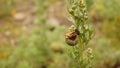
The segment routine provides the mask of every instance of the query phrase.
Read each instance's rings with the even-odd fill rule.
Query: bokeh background
[[[68,31],[68,27],[72,24],[69,20],[68,14],[66,8],[67,3],[66,0],[0,0],[0,68],[77,68],[78,64],[74,62],[74,60],[70,57],[69,57],[67,48],[71,47],[67,45],[64,40],[65,38],[64,34]],[[93,60],[93,68],[120,68],[120,0],[85,0],[87,4],[89,18],[88,23],[90,23],[93,27],[95,29],[94,34],[95,35],[89,43],[87,47],[91,47],[93,50],[94,59]]]

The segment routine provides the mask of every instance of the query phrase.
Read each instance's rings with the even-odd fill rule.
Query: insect
[[[71,46],[75,46],[78,42],[78,38],[79,32],[76,28],[75,31],[68,33],[65,35],[65,39],[67,44]]]

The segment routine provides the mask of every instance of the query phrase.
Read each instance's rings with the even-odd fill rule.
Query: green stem
[[[80,67],[83,68],[84,68],[83,61],[84,61],[83,54],[84,48],[82,40],[80,37],[80,35],[78,41],[79,39],[79,43],[78,44],[80,49],[79,50],[80,60],[79,58]]]

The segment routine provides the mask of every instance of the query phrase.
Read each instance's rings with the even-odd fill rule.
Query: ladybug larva
[[[66,34],[65,37],[66,42],[68,45],[73,46],[77,45],[78,41],[78,39],[79,31],[77,30],[74,31]]]

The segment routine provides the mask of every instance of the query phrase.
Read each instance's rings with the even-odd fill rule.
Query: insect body
[[[68,33],[65,35],[66,43],[71,46],[75,46],[78,42],[78,38],[79,32],[80,31],[76,30],[75,31]]]

